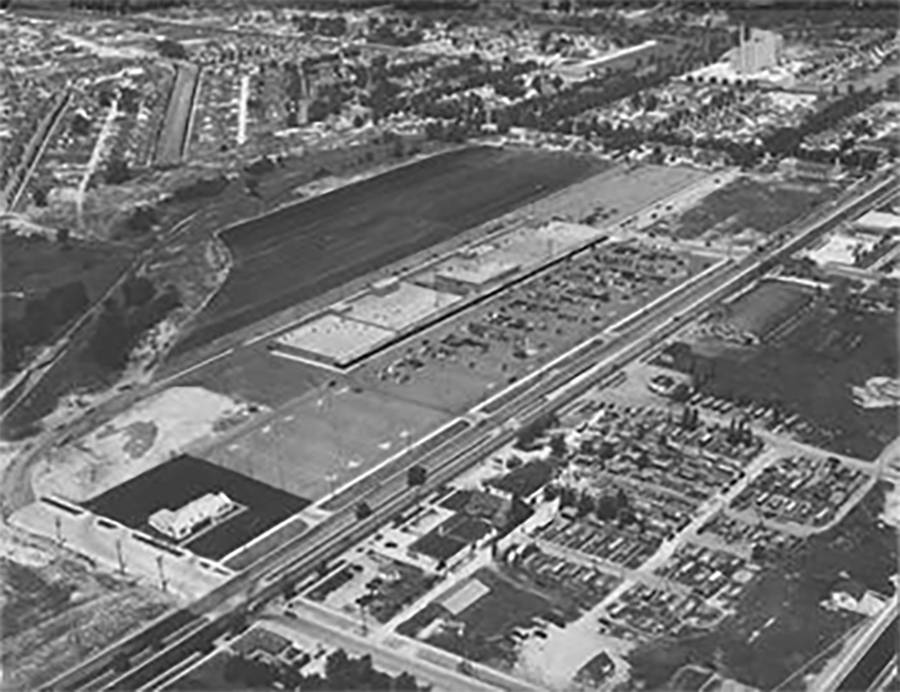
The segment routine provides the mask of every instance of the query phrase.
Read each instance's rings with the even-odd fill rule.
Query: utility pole
[[[121,537],[116,537],[116,548],[119,566],[120,573],[124,575],[126,573],[126,569],[122,551],[121,541]]]
[[[62,535],[61,524],[61,519],[57,514],[54,518],[56,532],[56,536],[58,545],[61,546],[65,543]]]
[[[157,555],[157,563],[160,577],[161,587],[164,592],[168,591],[167,590],[167,584],[164,572],[163,565],[163,555]]]

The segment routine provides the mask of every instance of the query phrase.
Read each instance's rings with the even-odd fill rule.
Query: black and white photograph
[[[900,692],[900,0],[0,0],[0,692]]]

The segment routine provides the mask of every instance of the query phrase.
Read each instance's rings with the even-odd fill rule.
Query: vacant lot
[[[23,293],[28,298],[46,293],[49,289],[77,281],[83,282],[91,299],[99,297],[120,274],[131,254],[127,249],[96,243],[85,243],[74,240],[65,245],[40,237],[27,238],[4,233],[0,238],[0,274],[3,294]],[[17,307],[24,307],[24,301],[4,294],[4,318],[17,317]],[[6,298],[15,298],[8,303]]]
[[[177,348],[182,351],[196,347],[262,319],[293,304],[306,300],[445,240],[526,203],[602,170],[607,165],[592,159],[565,155],[476,147],[437,156],[389,172],[227,230],[222,236],[235,260],[228,279],[191,332]]]
[[[94,574],[82,560],[76,560],[64,553],[45,552],[43,547],[34,544],[25,552],[0,560],[0,578],[3,584],[2,631],[2,664],[4,689],[17,690],[36,689],[78,662],[98,652],[129,631],[161,614],[168,606],[168,597],[160,591],[132,585],[103,574]]]
[[[332,380],[343,378],[335,373],[296,361],[276,356],[269,352],[262,342],[254,347],[241,349],[198,370],[189,373],[178,381],[178,385],[189,386],[198,386],[231,396],[235,396],[274,408],[296,399],[311,390]]]
[[[223,557],[305,507],[308,502],[258,481],[190,456],[181,456],[110,490],[85,504],[91,511],[114,519],[132,528],[158,535],[147,523],[150,515],[163,508],[176,509],[208,493],[223,492],[246,509],[194,538],[184,541],[181,545],[202,556],[214,559]]]
[[[679,238],[694,239],[709,233],[713,235],[727,235],[746,232],[750,229],[763,234],[773,233],[786,224],[808,213],[815,207],[835,195],[836,191],[824,185],[800,185],[796,183],[762,183],[746,177],[742,177],[708,196],[700,203],[683,214],[672,226],[675,233]]]
[[[386,458],[401,451],[408,444],[446,420],[442,414],[404,401],[369,392],[355,391],[345,387],[325,388],[318,398],[308,397],[284,408],[246,433],[205,453],[210,461],[309,500],[318,498],[348,482]]]
[[[869,378],[878,376],[897,377],[898,345],[895,318],[891,315],[860,312],[823,305],[809,313],[781,344],[711,357],[696,355],[695,371],[706,370],[712,376],[700,385],[704,392],[729,400],[782,404],[787,411],[798,415],[814,427],[803,436],[814,443],[837,452],[866,459],[875,459],[883,448],[900,433],[895,408],[862,408],[854,402],[852,387],[865,385]]]

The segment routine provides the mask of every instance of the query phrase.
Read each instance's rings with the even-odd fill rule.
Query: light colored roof
[[[227,510],[234,504],[224,492],[207,494],[190,502],[177,510],[163,509],[153,514],[149,519],[150,525],[163,532],[178,535],[191,529],[203,521],[217,516]]]
[[[891,213],[875,211],[871,211],[859,218],[855,223],[856,226],[881,231],[900,229],[900,216]]]
[[[462,299],[458,295],[437,291],[410,283],[402,282],[387,294],[371,293],[349,303],[349,310],[344,314],[349,318],[391,330],[401,330]]]
[[[396,332],[333,314],[327,314],[278,337],[277,341],[283,345],[307,351],[330,358],[339,363],[345,362],[365,353],[384,341],[393,337]]]
[[[488,587],[477,579],[473,579],[447,598],[442,604],[454,616],[461,612],[473,604],[491,590]]]

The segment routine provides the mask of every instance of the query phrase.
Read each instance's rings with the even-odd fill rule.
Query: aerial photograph
[[[0,692],[404,690],[418,692],[900,692],[900,0],[0,0]]]

